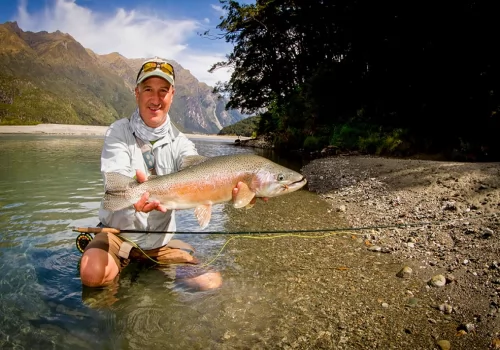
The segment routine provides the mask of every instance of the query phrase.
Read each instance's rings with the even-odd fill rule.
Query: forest
[[[329,145],[340,149],[357,150],[371,154],[403,156],[419,153],[433,154],[438,153],[451,157],[478,160],[499,160],[500,145],[497,139],[500,123],[500,63],[497,36],[496,8],[493,1],[433,2],[309,0],[257,0],[255,4],[243,4],[230,0],[219,0],[226,12],[217,27],[221,34],[217,38],[232,44],[233,49],[224,60],[213,65],[211,71],[225,66],[233,69],[230,81],[216,85],[215,90],[231,98],[226,108],[239,108],[245,113],[257,113],[261,115],[257,134],[272,134],[276,148],[316,150]]]

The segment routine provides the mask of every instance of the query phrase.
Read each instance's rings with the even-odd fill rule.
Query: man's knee
[[[82,257],[80,265],[80,275],[82,283],[83,284],[89,287],[98,287],[107,285],[115,279],[119,272],[119,268],[114,260],[107,251],[95,248],[92,248],[85,251]]]

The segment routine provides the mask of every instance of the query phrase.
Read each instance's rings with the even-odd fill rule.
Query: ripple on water
[[[21,203],[15,203],[7,204],[2,207],[2,209],[11,209],[20,207],[25,205],[27,204],[23,202]]]

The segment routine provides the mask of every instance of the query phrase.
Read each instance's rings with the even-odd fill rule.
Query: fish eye
[[[277,179],[279,181],[283,181],[285,178],[286,177],[282,174],[278,174]]]

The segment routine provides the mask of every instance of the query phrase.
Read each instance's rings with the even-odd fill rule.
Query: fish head
[[[306,178],[301,174],[297,172],[275,163],[269,162],[264,165],[257,173],[254,182],[254,189],[257,197],[274,197],[293,192],[303,187],[307,182]]]

